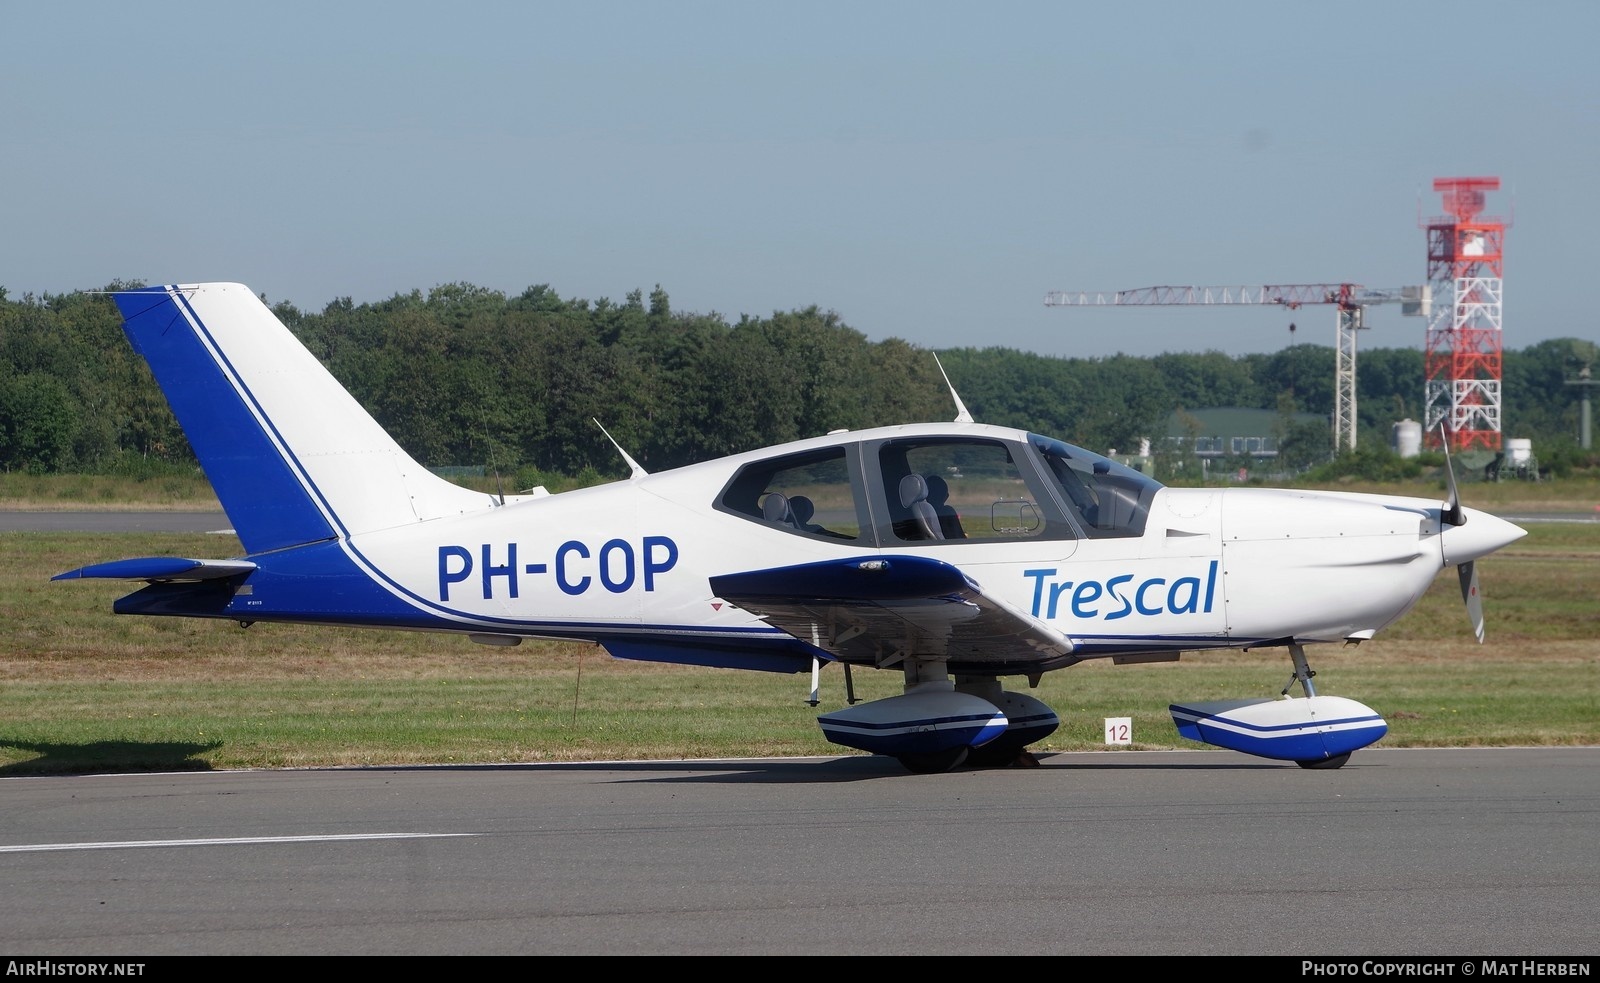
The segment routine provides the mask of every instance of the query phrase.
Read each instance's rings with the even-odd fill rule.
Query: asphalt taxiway
[[[304,770],[0,779],[0,951],[36,956],[293,955],[1186,955],[1594,957],[1600,886],[1600,749],[1359,750],[1342,770],[1314,771],[1223,751],[1046,753],[1038,767],[912,775],[888,759],[869,757]]]

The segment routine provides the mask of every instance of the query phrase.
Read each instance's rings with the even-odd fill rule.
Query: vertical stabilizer
[[[147,288],[115,294],[129,340],[149,364],[247,552],[256,553],[492,507],[493,497],[454,485],[424,469],[400,447],[247,286],[234,283],[207,283]]]

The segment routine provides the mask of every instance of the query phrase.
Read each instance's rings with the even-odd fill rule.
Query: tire
[[[966,758],[965,764],[970,767],[987,768],[1008,767],[1015,764],[1024,751],[1022,746],[1011,745],[994,747],[1002,739],[971,749]]]
[[[962,746],[950,750],[921,754],[910,754],[898,756],[897,760],[910,772],[920,774],[940,773],[950,771],[960,766],[967,759],[969,748]]]
[[[1301,767],[1306,769],[1331,770],[1340,768],[1350,759],[1351,751],[1338,755],[1321,759],[1297,760],[1296,763]]]

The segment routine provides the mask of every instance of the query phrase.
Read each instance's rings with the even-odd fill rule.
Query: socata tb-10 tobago
[[[140,558],[86,566],[54,578],[111,578],[149,583],[114,603],[116,613],[438,631],[497,646],[527,639],[591,640],[617,658],[811,675],[811,705],[817,705],[818,668],[828,664],[902,672],[903,693],[822,713],[821,730],[834,744],[895,758],[915,773],[1031,760],[1027,748],[1058,728],[1059,716],[1039,699],[1003,685],[1092,660],[1176,660],[1183,651],[1286,647],[1294,665],[1290,685],[1274,697],[1171,705],[1179,733],[1197,741],[1308,767],[1335,768],[1388,731],[1384,719],[1358,701],[1314,692],[1306,645],[1366,640],[1413,608],[1444,567],[1455,566],[1481,642],[1474,562],[1526,534],[1497,516],[1460,506],[1453,479],[1447,500],[1256,488],[1168,488],[1140,472],[1049,436],[973,422],[955,393],[956,421],[834,433],[649,475],[619,447],[633,474],[623,481],[555,494],[488,495],[439,479],[402,450],[245,285],[207,282],[117,292],[126,334],[151,367],[247,552],[233,559]]]

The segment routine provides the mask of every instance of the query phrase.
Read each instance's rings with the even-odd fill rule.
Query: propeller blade
[[[1448,498],[1441,511],[1441,523],[1445,525],[1458,526],[1464,524],[1465,519],[1460,502],[1460,498],[1452,464],[1450,459],[1448,445],[1449,437],[1443,421],[1440,422],[1441,442],[1445,455]]]
[[[1457,566],[1463,598],[1478,642],[1482,643],[1485,637],[1484,616],[1476,569],[1474,561],[1467,561]]]

